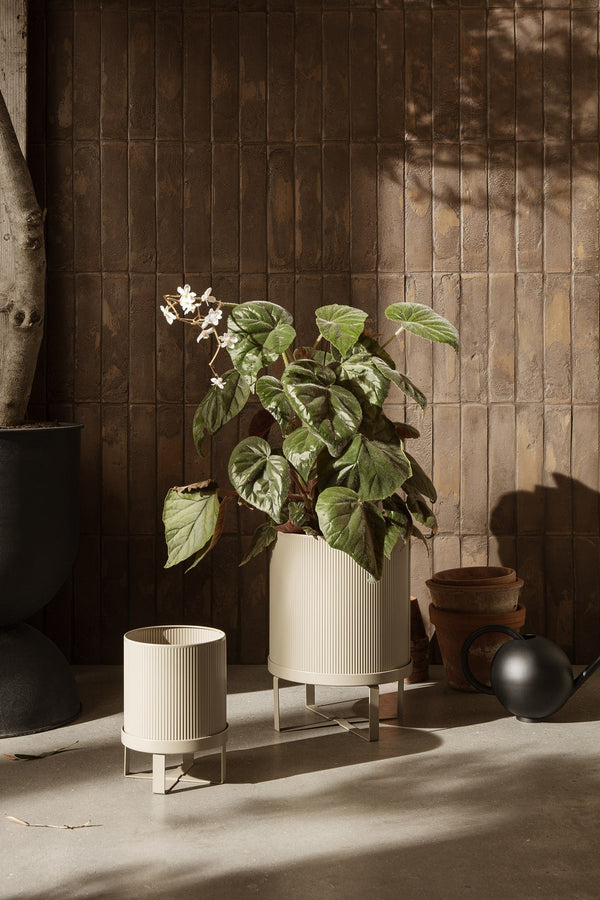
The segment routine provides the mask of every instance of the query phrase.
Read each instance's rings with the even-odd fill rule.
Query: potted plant
[[[46,265],[43,215],[3,97],[0,92],[0,192],[7,211],[14,256],[14,272],[3,271],[0,286],[0,636],[0,737],[36,732],[62,725],[79,714],[80,705],[74,678],[66,660],[53,643],[35,629],[22,622],[50,601],[68,576],[75,557],[78,535],[78,486],[80,426],[55,423],[29,423],[25,419],[43,331]]]
[[[213,296],[210,288],[199,298],[187,284],[164,298],[163,313],[170,324],[178,320],[198,330],[197,341],[214,339],[216,349],[210,361],[211,387],[194,415],[194,444],[201,455],[203,440],[240,413],[253,394],[261,405],[248,435],[232,450],[228,470],[231,487],[223,488],[210,480],[169,490],[163,514],[168,552],[167,568],[187,560],[193,569],[213,547],[220,536],[227,507],[233,501],[264,513],[242,564],[272,544],[269,669],[275,676],[310,684],[375,684],[396,680],[410,667],[409,630],[408,541],[412,536],[425,541],[421,525],[435,533],[436,523],[430,504],[436,501],[435,487],[418,462],[405,448],[405,442],[419,434],[410,424],[392,422],[382,409],[392,383],[424,409],[426,397],[395,364],[385,347],[403,332],[458,348],[458,333],[450,323],[426,305],[402,302],[388,306],[384,315],[398,326],[393,336],[382,345],[365,327],[368,314],[357,308],[335,304],[316,309],[315,341],[309,346],[296,345],[292,316],[272,302],[223,303]],[[229,310],[225,330],[221,330],[225,308]],[[225,357],[230,367],[216,368]]]

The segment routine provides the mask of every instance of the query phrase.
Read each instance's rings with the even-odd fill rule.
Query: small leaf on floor
[[[18,817],[7,815],[4,817],[8,820],[21,825],[29,827],[41,827],[58,829],[73,830],[90,827],[101,827],[98,825],[93,825],[90,819],[86,823],[79,825],[59,825],[40,823],[31,823]]]
[[[54,750],[43,752],[39,754],[15,754],[11,755],[7,754],[3,754],[4,758],[12,761],[23,760],[34,760],[48,757],[72,750],[78,741],[75,741],[74,743],[65,747]]]

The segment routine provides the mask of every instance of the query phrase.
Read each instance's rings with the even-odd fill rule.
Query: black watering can
[[[600,656],[574,680],[570,663],[564,651],[548,639],[531,634],[522,635],[510,628],[502,625],[487,625],[477,629],[466,639],[461,651],[461,664],[466,678],[478,691],[495,695],[505,708],[523,722],[540,722],[558,711],[600,666]],[[492,661],[490,673],[491,687],[479,682],[471,672],[468,656],[471,646],[480,636],[490,632],[500,632],[508,635],[514,640],[503,643],[497,651]]]

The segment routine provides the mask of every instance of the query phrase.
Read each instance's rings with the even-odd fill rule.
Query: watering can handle
[[[486,625],[477,629],[466,639],[461,650],[461,663],[464,675],[473,687],[477,690],[484,693],[494,695],[493,689],[476,679],[471,670],[469,663],[469,652],[472,645],[481,635],[492,632],[500,632],[508,635],[514,639],[524,639],[522,635],[507,626],[501,625]]]

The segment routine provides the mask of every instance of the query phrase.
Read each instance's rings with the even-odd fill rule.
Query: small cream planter
[[[130,750],[153,754],[153,792],[165,794],[166,756],[171,754],[183,756],[181,769],[176,772],[177,780],[181,780],[194,763],[194,753],[221,747],[221,782],[225,776],[225,751],[227,731],[226,706],[227,677],[226,660],[226,635],[218,629],[200,626],[152,626],[131,631],[124,635],[124,721],[121,736],[125,749],[125,775],[144,775],[130,771]]]
[[[306,684],[306,706],[328,719],[315,705],[314,685],[364,685],[370,687],[369,740],[377,740],[379,684],[399,681],[398,704],[400,713],[404,677],[412,668],[410,657],[409,547],[397,548],[385,564],[382,579],[377,583],[345,553],[332,549],[322,538],[316,539],[306,535],[281,533],[275,543],[270,565],[270,645],[268,667],[274,679],[275,729],[280,730],[278,679]],[[350,727],[346,720],[334,719],[344,727]]]

